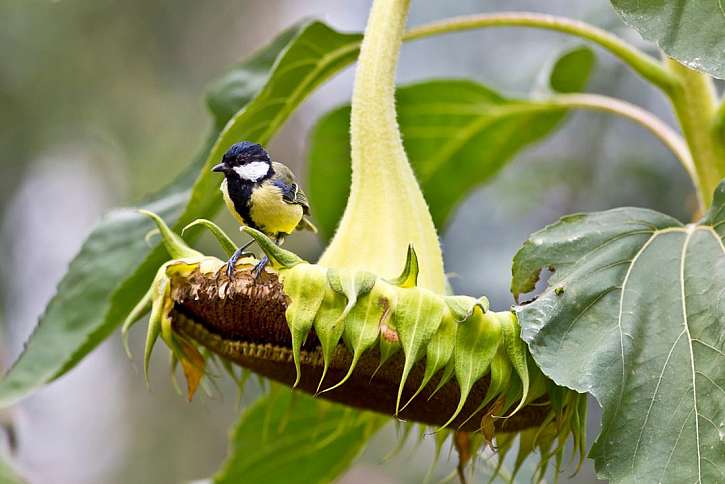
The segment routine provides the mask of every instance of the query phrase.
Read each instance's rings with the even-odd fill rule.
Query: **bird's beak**
[[[213,173],[214,172],[225,172],[226,168],[224,163],[220,163],[216,165],[212,168]]]

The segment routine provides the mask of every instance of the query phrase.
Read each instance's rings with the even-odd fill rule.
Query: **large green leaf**
[[[601,477],[628,482],[725,482],[725,264],[725,180],[718,187],[711,210],[700,223],[685,225],[666,215],[645,209],[627,208],[565,217],[531,236],[514,258],[512,290],[515,296],[532,290],[543,267],[554,270],[544,291],[532,302],[517,308],[522,334],[539,366],[555,383],[594,395],[603,407],[602,431],[591,452]]]
[[[285,389],[276,386],[269,395],[257,402],[245,412],[231,435],[231,450],[223,467],[214,478],[215,483],[263,482],[268,484],[293,482],[316,483],[330,482],[348,468],[353,460],[360,454],[369,438],[390,419],[384,416],[363,412]]]
[[[166,255],[160,245],[151,250],[144,244],[144,235],[152,226],[148,219],[129,209],[121,209],[108,214],[93,231],[70,266],[21,356],[0,383],[0,406],[10,405],[34,389],[58,377],[74,366],[117,327],[142,295]],[[219,180],[211,175],[209,168],[231,144],[241,139],[252,139],[264,143],[270,138],[314,87],[353,60],[359,43],[359,35],[339,34],[318,22],[308,22],[286,32],[250,60],[237,66],[222,82],[214,85],[210,94],[210,107],[218,125],[230,112],[236,112],[219,135],[215,133],[197,161],[174,183],[143,207],[175,222],[177,231],[196,218],[211,216],[221,204],[217,188]]]
[[[398,118],[406,151],[417,176],[436,225],[442,229],[455,206],[474,188],[489,179],[522,149],[548,136],[566,114],[566,110],[534,101],[507,98],[480,84],[465,80],[436,80],[400,87],[396,93]],[[316,220],[323,236],[330,237],[342,215],[349,191],[350,165],[349,106],[344,106],[329,113],[320,119],[313,132],[309,160],[309,194]],[[589,49],[581,47],[568,52],[556,61],[550,69],[550,89],[561,88],[568,92],[581,90],[585,85],[593,65],[593,55]]]
[[[695,1],[673,0],[611,0],[613,7],[627,24],[634,28],[646,39],[656,42],[663,51],[691,68],[700,70],[720,79],[725,78],[725,4],[724,0]]]

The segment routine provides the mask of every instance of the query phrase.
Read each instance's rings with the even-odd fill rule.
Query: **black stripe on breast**
[[[247,226],[261,231],[262,229],[255,224],[251,218],[250,207],[252,189],[253,185],[251,183],[247,183],[236,177],[227,177],[227,190],[237,212],[241,217]]]

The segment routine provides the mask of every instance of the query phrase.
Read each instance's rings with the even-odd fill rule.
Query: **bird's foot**
[[[226,273],[229,278],[232,279],[234,278],[235,265],[240,258],[254,256],[254,253],[243,251],[247,247],[245,246],[236,250],[227,262],[226,265]]]
[[[257,280],[267,264],[269,262],[269,258],[265,255],[255,266],[252,271],[253,276],[255,280]]]

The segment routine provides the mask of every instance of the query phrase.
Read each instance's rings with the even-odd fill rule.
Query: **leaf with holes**
[[[601,477],[619,481],[696,482],[723,482],[725,476],[725,284],[725,181],[717,188],[710,212],[697,224],[684,225],[668,216],[650,210],[629,208],[568,216],[532,235],[514,258],[512,290],[515,296],[532,291],[543,267],[554,270],[545,289],[534,302],[516,308],[524,339],[541,369],[558,384],[595,395],[604,410],[602,430],[591,452]]]

